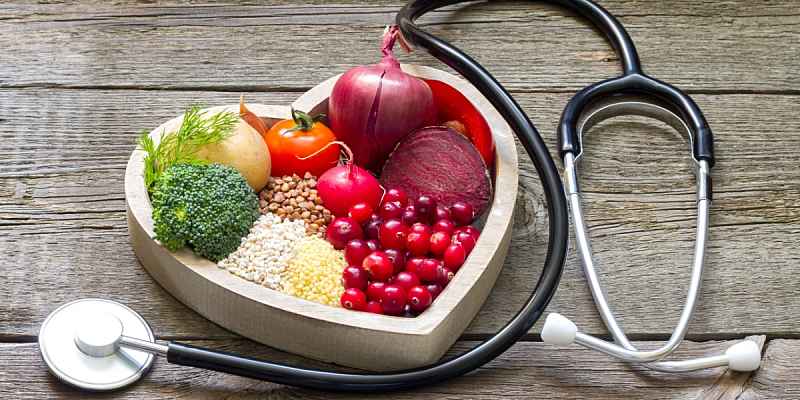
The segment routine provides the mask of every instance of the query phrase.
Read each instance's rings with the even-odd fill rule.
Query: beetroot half
[[[488,170],[475,146],[466,138],[454,130],[443,126],[434,126],[422,128],[410,134],[398,144],[384,165],[380,179],[384,188],[398,188],[404,190],[410,197],[415,198],[420,195],[429,195],[436,199],[438,203],[449,207],[458,200],[472,205],[477,216],[484,212],[490,203],[492,195],[491,181]]]

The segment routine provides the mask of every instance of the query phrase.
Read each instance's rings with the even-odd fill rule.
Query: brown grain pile
[[[306,230],[309,235],[318,235],[323,236],[327,226],[331,221],[333,217],[330,211],[324,207],[316,189],[317,179],[308,172],[302,178],[298,175],[284,176],[279,178],[271,177],[267,185],[260,193],[260,209],[262,214],[269,213],[275,214],[283,219],[296,220],[303,220],[306,224]]]

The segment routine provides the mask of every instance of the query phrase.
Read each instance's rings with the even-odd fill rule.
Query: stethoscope
[[[657,370],[673,372],[728,365],[730,369],[747,371],[756,369],[760,362],[760,351],[754,342],[742,341],[720,355],[684,361],[658,361],[671,353],[684,337],[700,288],[711,197],[710,169],[714,163],[712,134],[700,110],[690,97],[673,87],[644,75],[633,43],[621,24],[603,8],[589,0],[553,0],[547,1],[569,8],[590,21],[607,37],[622,61],[624,75],[594,84],[580,91],[567,104],[558,127],[559,152],[564,164],[566,180],[566,192],[544,141],[519,105],[485,69],[462,51],[416,26],[414,21],[425,13],[463,0],[413,0],[400,10],[396,18],[404,39],[413,46],[423,48],[466,78],[491,102],[513,130],[533,162],[541,181],[549,212],[549,239],[545,263],[535,289],[522,308],[498,333],[471,350],[455,358],[422,368],[388,373],[345,373],[294,367],[173,342],[157,343],[147,322],[134,310],[110,300],[84,299],[65,304],[51,313],[43,323],[38,338],[43,359],[52,373],[63,381],[82,389],[99,391],[117,389],[134,383],[148,371],[156,355],[165,356],[170,363],[196,367],[294,386],[332,391],[376,392],[408,389],[436,383],[468,373],[496,358],[528,332],[539,318],[555,292],[565,260],[568,244],[569,219],[567,209],[568,199],[574,222],[577,244],[592,294],[603,319],[616,343],[608,342],[580,332],[571,321],[557,314],[549,314],[542,332],[543,341],[565,345],[574,342],[633,363],[640,363]],[[698,203],[697,238],[689,293],[677,327],[666,344],[657,350],[639,351],[629,341],[611,312],[595,271],[581,209],[576,164],[582,153],[581,135],[597,122],[621,114],[641,114],[665,120],[689,136],[693,158],[697,166]]]

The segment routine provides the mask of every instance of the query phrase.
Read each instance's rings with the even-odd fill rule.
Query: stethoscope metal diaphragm
[[[38,338],[41,355],[52,374],[62,381],[81,389],[95,391],[105,391],[117,389],[131,384],[141,378],[150,368],[155,356],[147,352],[126,348],[120,348],[118,341],[122,335],[150,342],[154,342],[154,336],[148,324],[138,313],[119,303],[109,300],[91,298],[74,301],[63,305],[51,313],[42,324]]]

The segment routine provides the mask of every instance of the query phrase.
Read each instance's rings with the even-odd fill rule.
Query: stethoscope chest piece
[[[102,391],[114,390],[134,383],[146,373],[152,364],[154,356],[150,353],[119,347],[119,339],[122,335],[152,342],[154,338],[152,331],[144,319],[133,310],[114,301],[98,299],[83,299],[65,304],[54,311],[47,317],[40,330],[38,339],[42,356],[52,374],[64,382],[85,390]]]

